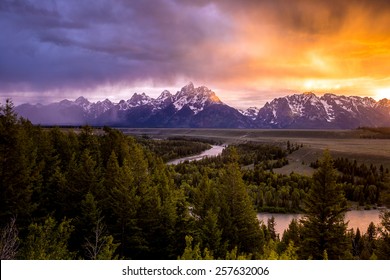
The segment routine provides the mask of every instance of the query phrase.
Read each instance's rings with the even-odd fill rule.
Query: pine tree
[[[74,259],[75,254],[69,251],[68,246],[68,241],[72,232],[73,232],[74,228],[71,224],[71,220],[64,219],[59,225],[52,217],[48,217],[43,224],[32,223],[29,227],[29,232],[22,251],[22,259],[39,260],[63,260]]]
[[[80,251],[82,247],[84,250],[82,257],[88,259],[111,259],[115,258],[115,251],[119,245],[114,243],[113,237],[109,234],[102,215],[102,212],[92,193],[88,192],[81,204],[81,213],[75,220],[75,234],[73,234],[73,242],[76,249]]]
[[[228,241],[230,250],[237,246],[239,252],[250,253],[260,253],[264,241],[254,207],[247,191],[236,159],[238,155],[233,149],[231,153],[228,157],[234,161],[227,165],[221,177],[221,183],[219,196],[221,201],[221,207],[219,219],[222,231],[222,238],[223,242]]]
[[[137,254],[137,248],[144,243],[143,242],[140,233],[141,230],[138,225],[137,216],[137,212],[139,208],[140,198],[138,193],[138,189],[134,184],[134,179],[133,174],[126,160],[124,162],[122,167],[119,166],[117,158],[113,151],[107,164],[104,180],[105,191],[108,195],[107,201],[106,212],[103,216],[106,216],[113,229],[114,238],[120,242],[119,250],[121,257],[126,256],[126,257],[135,256],[132,254]]]
[[[320,161],[318,170],[313,175],[313,185],[308,194],[304,202],[305,215],[301,222],[303,226],[302,231],[303,242],[301,248],[301,258],[323,259],[325,250],[329,259],[342,259],[348,247],[346,232],[347,224],[344,220],[345,213],[347,209],[346,205],[346,201],[341,188],[336,183],[337,174],[333,166],[332,159],[329,152],[325,151]]]
[[[183,254],[177,259],[182,260],[214,260],[213,256],[207,248],[205,248],[202,253],[199,243],[194,246],[192,245],[193,237],[191,236],[187,236],[185,237],[186,243],[186,249],[185,247]]]
[[[215,256],[220,256],[223,252],[223,246],[221,246],[222,232],[218,225],[218,215],[211,210],[209,210],[206,215],[202,221],[202,225],[200,229],[200,236],[202,243],[202,248],[208,248],[212,252],[213,252]]]
[[[11,217],[17,216],[19,225],[27,226],[29,217],[35,208],[35,206],[32,202],[31,198],[34,190],[34,173],[36,166],[36,151],[31,136],[28,132],[27,127],[32,124],[24,120],[18,119],[17,115],[14,111],[13,103],[7,99],[5,106],[0,106],[0,202],[0,226],[4,226]],[[36,177],[40,174],[35,173]]]
[[[353,253],[354,256],[359,256],[361,252],[362,248],[361,247],[361,235],[360,230],[361,229],[357,228],[356,233],[352,241],[352,245]]]
[[[375,251],[376,256],[377,255],[378,259],[390,259],[390,210],[383,210],[380,215],[381,220],[379,230],[378,245]]]
[[[51,176],[47,184],[47,189],[50,190],[50,196],[49,197],[53,196],[53,201],[50,201],[46,207],[48,210],[50,209],[49,213],[53,212],[54,217],[58,219],[65,216],[68,211],[70,202],[68,194],[68,184],[67,179],[59,167],[57,167],[54,172]]]
[[[150,255],[149,257],[162,259],[173,258],[177,257],[178,246],[187,234],[191,233],[191,229],[187,227],[183,233],[180,226],[188,221],[181,221],[180,207],[185,201],[183,190],[176,188],[171,179],[172,175],[167,168],[167,167],[160,158],[156,158],[150,157],[149,160],[153,162],[148,164],[150,167],[150,181],[149,185],[142,186],[145,190],[143,199],[141,201],[141,210],[138,215],[140,223],[149,245]]]
[[[365,260],[369,260],[372,256],[376,248],[377,238],[377,231],[376,227],[373,222],[371,222],[368,227],[365,234],[362,236],[361,241],[361,251],[359,257],[361,259]]]
[[[85,149],[82,153],[79,162],[78,167],[76,171],[76,177],[74,183],[77,189],[80,194],[79,197],[84,197],[90,191],[94,196],[98,197],[102,197],[101,175],[101,171],[99,165],[94,159],[95,155],[91,153],[89,149]]]
[[[290,241],[285,251],[280,255],[279,259],[282,260],[297,260],[298,258],[297,252],[298,248],[295,246],[293,241]]]
[[[275,241],[280,238],[279,237],[276,233],[276,232],[275,228],[276,224],[274,216],[273,216],[267,220],[267,229],[269,233],[270,237],[273,241]]]

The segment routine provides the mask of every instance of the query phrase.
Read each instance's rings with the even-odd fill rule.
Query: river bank
[[[168,162],[167,164],[170,165],[174,165],[187,161],[195,161],[200,160],[206,157],[216,156],[220,155],[225,147],[226,146],[212,145],[213,146],[209,149],[205,151],[200,154],[182,158],[176,159]]]

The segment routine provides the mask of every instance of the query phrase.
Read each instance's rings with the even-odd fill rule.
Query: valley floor
[[[266,130],[232,129],[189,129],[181,128],[177,129],[147,128],[123,128],[121,129],[125,134],[132,135],[147,135],[154,138],[162,138],[176,136],[184,136],[202,138],[215,140],[227,144],[248,142],[271,143],[285,146],[289,140],[291,144],[296,144],[303,145],[303,147],[289,156],[289,165],[274,171],[283,174],[288,174],[292,172],[309,175],[314,171],[308,166],[322,155],[323,149],[329,149],[333,157],[345,157],[363,163],[378,165],[382,165],[386,168],[390,168],[390,139],[374,139],[366,138],[366,132],[361,130]]]

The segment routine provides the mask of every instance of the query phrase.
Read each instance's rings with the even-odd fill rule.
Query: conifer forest
[[[155,139],[129,136],[114,128],[106,127],[98,129],[87,126],[79,128],[47,128],[33,125],[29,121],[18,116],[11,101],[7,101],[0,109],[0,259],[44,259],[48,260],[87,259],[230,259],[390,259],[390,210],[390,178],[389,170],[385,167],[359,163],[346,158],[333,158],[326,149],[320,159],[311,165],[315,170],[311,177],[293,173],[286,175],[276,174],[273,169],[288,164],[287,155],[301,147],[289,142],[286,146],[252,143],[230,145],[224,149],[221,155],[170,166],[166,161],[198,153],[209,148],[212,143],[199,139]],[[365,229],[350,230],[344,217],[350,203],[382,207],[379,224],[372,223]],[[276,234],[274,218],[262,223],[257,218],[257,212],[303,213],[302,219],[292,221],[283,234]]]

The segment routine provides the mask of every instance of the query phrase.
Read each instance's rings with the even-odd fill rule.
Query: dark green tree
[[[273,216],[267,220],[267,229],[269,233],[270,237],[273,241],[277,241],[275,240],[279,239],[275,229],[276,224],[274,216]]]
[[[98,260],[108,260],[117,258],[115,252],[119,244],[115,244],[112,236],[108,234],[107,228],[101,215],[101,211],[96,202],[93,195],[89,192],[82,202],[81,209],[81,215],[77,221],[76,234],[81,238],[83,238],[82,242],[83,242],[82,246],[84,249],[84,253],[83,257],[87,259]]]
[[[379,231],[378,244],[376,249],[375,252],[379,260],[380,259],[390,259],[390,210],[385,210],[381,212],[380,216],[381,220],[380,225],[378,231]]]
[[[222,172],[219,198],[221,201],[220,219],[219,219],[222,231],[222,241],[228,242],[230,251],[237,246],[238,252],[247,253],[260,253],[263,245],[264,237],[260,228],[259,222],[257,219],[255,210],[245,185],[243,181],[239,166],[236,160],[239,157],[233,148],[228,157],[233,161],[227,164],[226,169]]]
[[[29,232],[24,244],[22,252],[22,258],[32,260],[60,260],[75,259],[75,253],[70,252],[68,248],[68,241],[72,232],[73,232],[74,228],[71,224],[71,220],[64,219],[59,225],[52,217],[48,217],[43,224],[32,223],[28,228]]]
[[[377,229],[373,222],[371,222],[368,227],[366,233],[362,236],[361,241],[362,239],[362,249],[360,255],[360,259],[367,260],[371,258],[372,256],[376,256],[374,252],[376,248],[377,238]]]
[[[352,254],[354,257],[355,258],[360,256],[364,246],[363,245],[363,238],[361,235],[360,230],[361,229],[357,228],[355,235],[352,230]]]
[[[324,259],[325,251],[329,259],[343,259],[348,248],[348,242],[346,235],[347,224],[344,220],[345,213],[347,209],[346,200],[343,194],[341,187],[336,184],[337,173],[333,166],[333,162],[330,153],[326,149],[319,163],[319,168],[313,175],[313,185],[304,201],[304,208],[305,214],[301,222],[303,226],[302,231],[303,241],[301,245],[300,254],[302,258]]]
[[[27,127],[31,127],[31,123],[21,119],[18,119],[17,115],[14,111],[13,101],[7,100],[5,106],[0,106],[0,202],[0,226],[4,226],[8,222],[11,217],[18,216],[18,224],[23,224],[24,228],[29,224],[28,219],[35,208],[35,206],[31,199],[34,189],[34,182],[35,178],[39,177],[39,172],[34,172],[36,169],[36,148],[33,144],[32,138]]]
[[[282,237],[281,244],[282,244],[281,249],[282,251],[286,249],[292,241],[296,247],[299,247],[301,243],[301,223],[300,225],[297,219],[292,219],[288,227],[284,232]]]
[[[108,219],[108,223],[112,226],[113,230],[114,238],[120,242],[119,251],[121,256],[134,257],[140,246],[143,246],[143,242],[141,234],[141,230],[138,225],[137,214],[140,205],[140,197],[138,194],[138,189],[136,185],[135,187],[133,174],[126,160],[121,168],[119,165],[115,153],[113,152],[110,157],[107,166],[104,180],[105,190],[108,194],[107,203],[107,209],[104,215]]]

